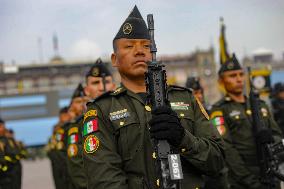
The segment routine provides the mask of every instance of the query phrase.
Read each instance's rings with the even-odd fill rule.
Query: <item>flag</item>
[[[225,27],[222,16],[220,19],[221,29],[221,33],[219,38],[220,48],[220,61],[221,65],[225,63],[230,57],[228,52],[227,45],[225,37]]]
[[[215,126],[223,125],[224,123],[224,118],[222,117],[216,117],[212,120],[214,125]]]
[[[84,124],[83,132],[83,136],[87,135],[88,134],[98,130],[98,123],[97,119],[92,119],[94,120],[91,120],[88,122]]]

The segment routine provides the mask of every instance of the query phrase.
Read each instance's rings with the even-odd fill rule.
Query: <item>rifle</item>
[[[164,66],[157,62],[156,58],[156,54],[157,50],[154,38],[154,25],[153,14],[147,15],[148,28],[150,36],[150,50],[152,54],[152,61],[149,62],[148,66],[148,70],[145,74],[145,78],[147,95],[147,102],[152,105],[152,109],[163,106],[169,106],[169,102],[167,96],[166,72],[163,68]],[[183,179],[183,177],[180,158],[179,154],[173,154],[170,144],[165,140],[154,140],[155,152],[157,156],[156,160],[158,165],[157,170],[159,177],[157,181],[157,187],[164,189],[177,189],[180,187],[179,180]]]
[[[284,175],[278,172],[278,165],[279,163],[277,158],[277,154],[284,151],[283,141],[277,144],[273,144],[274,142],[271,130],[263,123],[265,123],[262,116],[260,112],[260,101],[258,93],[256,92],[251,83],[251,69],[252,68],[248,67],[249,81],[250,89],[249,98],[251,109],[252,115],[252,119],[253,133],[254,133],[257,150],[258,161],[260,168],[260,179],[261,183],[265,185],[270,189],[276,187],[277,183],[276,178],[281,179],[279,180],[284,180]]]

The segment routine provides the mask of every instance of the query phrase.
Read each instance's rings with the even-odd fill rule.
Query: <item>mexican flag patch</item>
[[[68,137],[68,144],[74,144],[78,142],[78,134],[76,133],[77,134],[73,134],[69,136]]]
[[[84,145],[84,149],[86,153],[92,153],[96,151],[98,149],[99,145],[99,140],[96,136],[92,135],[88,136],[85,140]]]
[[[220,117],[215,117],[212,121],[214,126],[217,126],[224,125],[224,117],[222,116]]]
[[[92,119],[94,120],[91,120],[88,122],[84,124],[83,132],[83,136],[84,136],[93,132],[97,131],[98,129],[98,120],[96,119]]]

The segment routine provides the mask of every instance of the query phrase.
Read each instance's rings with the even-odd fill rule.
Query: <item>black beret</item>
[[[223,73],[227,71],[239,70],[243,69],[242,68],[239,62],[234,53],[233,54],[233,55],[229,60],[222,64],[219,70],[218,74],[221,75]]]
[[[104,64],[100,58],[99,58],[90,69],[87,73],[86,76],[86,78],[90,76],[93,77],[97,77],[110,76],[112,75],[108,68],[107,67],[105,63]]]
[[[194,77],[188,77],[187,81],[186,82],[186,87],[189,88],[193,89],[194,90],[198,90],[202,89],[201,90],[203,89],[200,84],[199,79],[200,78]]]
[[[84,89],[81,83],[80,83],[75,90],[72,96],[72,100],[73,99],[77,97],[82,97],[86,96],[84,92]]]
[[[150,37],[147,26],[138,9],[136,5],[135,6],[127,18],[121,26],[119,30],[114,39],[114,40],[123,38],[130,39],[149,39],[150,41]]]
[[[5,121],[4,120],[0,118],[0,124],[5,124]]]

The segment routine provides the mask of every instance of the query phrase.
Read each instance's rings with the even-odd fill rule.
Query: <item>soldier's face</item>
[[[93,99],[103,94],[104,92],[104,88],[103,81],[102,77],[93,77],[89,76],[87,79],[87,84],[85,90],[86,95],[90,98]],[[115,89],[115,85],[111,76],[106,76],[105,79],[105,83],[106,91],[114,90]]]
[[[225,90],[229,93],[237,94],[241,94],[243,91],[245,78],[244,75],[244,71],[242,70],[235,70],[231,71],[228,71],[224,72],[219,81],[224,86]]]
[[[5,135],[5,125],[1,123],[0,124],[0,134],[1,136]]]
[[[116,40],[116,52],[113,53],[111,58],[112,60],[112,66],[117,67],[121,77],[125,77],[131,79],[139,79],[144,78],[144,74],[147,70],[147,62],[151,60],[150,45],[150,41],[145,39],[120,39]]]
[[[84,98],[81,97],[77,97],[73,99],[71,104],[70,111],[72,111],[76,116],[81,114],[82,112],[83,114],[84,106],[84,102],[85,104]]]
[[[70,115],[67,113],[61,113],[59,117],[60,122],[62,123],[66,122],[70,120]]]

